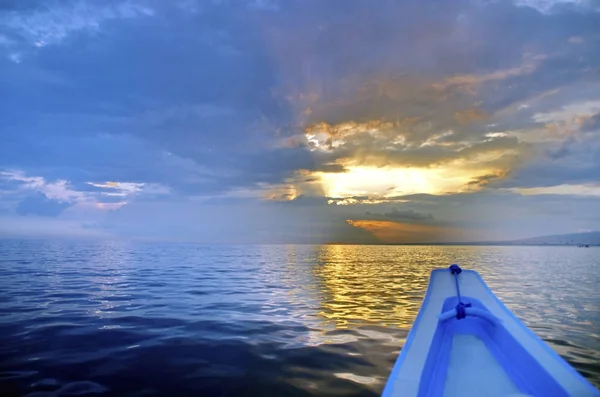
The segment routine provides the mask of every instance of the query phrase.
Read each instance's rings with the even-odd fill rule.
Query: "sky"
[[[45,236],[192,241],[211,243],[396,243],[502,240],[600,230],[600,2],[596,0],[145,0],[76,0],[45,1],[1,0],[0,5],[0,236],[35,237]]]

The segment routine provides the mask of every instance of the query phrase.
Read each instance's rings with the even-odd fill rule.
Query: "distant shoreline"
[[[315,241],[304,241],[294,242],[290,241],[252,242],[233,241],[229,242],[225,241],[217,242],[186,240],[151,239],[131,238],[119,238],[115,237],[107,238],[99,238],[87,236],[83,237],[35,236],[0,236],[0,241],[37,241],[41,240],[64,241],[122,241],[145,243],[177,243],[203,245],[301,245],[321,246],[326,245],[351,246],[437,246],[441,247],[448,246],[481,247],[561,247],[584,248],[600,247],[600,243],[595,239],[591,242],[538,242],[516,241],[497,241],[475,242],[396,242],[398,243],[385,242],[333,241],[329,242]]]
[[[582,245],[596,246],[600,246],[600,243],[594,244],[589,243],[569,242],[550,242],[546,243],[540,242],[541,243],[527,242],[491,242],[452,242],[446,243],[444,242],[430,243],[426,245],[474,245],[483,245],[488,246],[492,245],[501,246],[568,246],[579,247]],[[425,245],[422,243],[407,243],[407,245]]]
[[[599,231],[588,232],[567,234],[542,236],[520,239],[501,240],[489,241],[443,242],[407,242],[397,243],[373,242],[369,245],[409,245],[422,246],[426,245],[433,246],[532,246],[537,246],[541,247],[546,246],[577,247],[583,248],[587,247],[600,246],[600,232]],[[344,243],[338,243],[341,245],[347,245]]]
[[[444,243],[435,242],[437,243],[367,243],[369,244],[361,243],[326,243],[322,245],[373,245],[377,246],[381,245],[386,246],[492,246],[513,247],[517,246],[540,247],[548,246],[557,247],[563,247],[586,248],[584,247],[580,247],[580,244],[566,243],[509,243],[488,242],[482,243],[473,243],[469,242],[463,243],[458,242]],[[586,244],[590,247],[599,247],[600,244]]]

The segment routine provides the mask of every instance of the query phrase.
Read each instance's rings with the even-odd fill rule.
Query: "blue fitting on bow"
[[[464,319],[466,317],[466,313],[465,308],[473,306],[469,303],[459,302],[457,306],[456,307],[456,318],[460,320],[460,319]]]
[[[452,274],[457,275],[461,273],[462,271],[462,269],[456,264],[452,264],[449,268]]]
[[[457,297],[458,303],[456,307],[456,318],[460,320],[466,318],[466,313],[465,308],[473,306],[469,303],[464,303],[461,298],[460,289],[458,280],[458,276],[463,270],[456,264],[452,264],[449,269],[454,277],[455,281]]]

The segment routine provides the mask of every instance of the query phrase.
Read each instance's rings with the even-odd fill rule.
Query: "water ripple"
[[[201,246],[190,244],[2,240],[0,246],[0,391],[7,396],[149,396],[202,395],[206,396],[269,395],[302,396],[319,395],[378,396],[418,312],[431,269],[455,263],[480,271],[493,290],[527,325],[595,384],[600,386],[600,298],[598,292],[600,257],[597,250],[553,247],[393,247],[371,246]]]

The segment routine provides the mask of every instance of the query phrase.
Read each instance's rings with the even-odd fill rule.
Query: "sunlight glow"
[[[88,183],[86,184],[96,187],[110,189],[116,189],[121,191],[124,193],[133,193],[138,192],[144,187],[145,183],[121,182],[115,182],[109,181],[105,183],[86,182]]]
[[[387,243],[406,243],[418,241],[435,241],[440,239],[444,232],[444,229],[437,226],[427,225],[420,225],[390,221],[374,220],[347,220],[347,223],[355,227],[363,229],[368,231],[381,241]]]
[[[321,191],[328,199],[328,203],[338,205],[365,204],[375,204],[398,199],[402,196],[418,194],[442,195],[476,191],[481,189],[492,179],[505,176],[507,165],[503,156],[519,153],[513,147],[500,140],[509,138],[511,134],[504,132],[490,132],[477,141],[447,139],[456,133],[451,129],[433,133],[422,141],[406,138],[413,136],[417,119],[402,119],[391,122],[376,119],[369,121],[349,121],[333,124],[321,122],[310,125],[303,132],[310,150],[317,156],[332,157],[333,161],[329,163],[344,166],[344,172],[310,172],[312,176],[321,183]],[[456,114],[464,123],[488,117],[475,109]],[[425,157],[423,161],[416,161],[412,158],[420,149]],[[401,157],[404,150],[408,152],[406,160]]]
[[[349,172],[341,173],[322,173],[320,177],[326,196],[334,198],[350,198],[360,196],[368,196],[371,200],[378,198],[382,199],[411,194],[442,194],[466,191],[469,182],[474,178],[486,174],[486,171],[482,172],[467,171],[459,169],[445,168],[388,168],[366,167],[348,167]],[[347,204],[354,204],[348,200]]]

